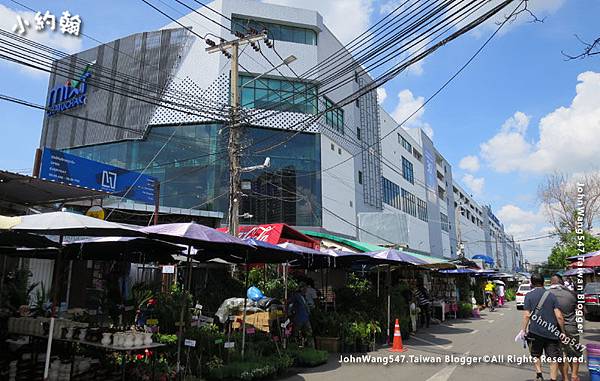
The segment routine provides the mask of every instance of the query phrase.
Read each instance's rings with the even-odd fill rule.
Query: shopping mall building
[[[466,255],[485,254],[497,259],[497,264],[509,271],[522,266],[522,253],[489,208],[478,204],[453,181],[451,166],[423,131],[402,129],[378,104],[375,90],[340,108],[337,103],[372,81],[323,22],[321,15],[314,11],[280,6],[248,0],[219,0],[209,5],[227,19],[203,7],[196,11],[238,32],[266,28],[275,50],[260,41],[261,53],[249,46],[241,48],[239,81],[243,120],[242,166],[260,165],[269,156],[271,167],[242,174],[243,202],[239,213],[252,215],[241,224],[284,223],[304,229],[322,231],[379,244],[397,243],[438,257],[456,257],[459,237],[455,224],[460,224]],[[64,112],[47,112],[39,145],[156,177],[160,183],[160,210],[179,211],[224,225],[228,202],[228,169],[227,146],[230,96],[230,59],[222,53],[206,53],[207,43],[189,30],[218,42],[236,38],[229,30],[220,27],[193,11],[158,31],[142,31],[56,61],[48,92],[48,107]],[[153,208],[138,202],[114,199],[108,206],[132,212]],[[75,78],[79,91],[74,97],[60,88]],[[292,54],[295,62],[272,69]],[[351,68],[339,77],[331,75],[342,68]],[[325,109],[330,110],[319,118],[310,117]],[[337,53],[335,66],[326,59]]]

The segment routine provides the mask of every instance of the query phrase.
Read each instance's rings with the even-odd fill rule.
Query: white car
[[[523,309],[525,296],[527,293],[531,291],[531,285],[529,284],[521,284],[518,289],[516,295],[516,305],[517,309]]]

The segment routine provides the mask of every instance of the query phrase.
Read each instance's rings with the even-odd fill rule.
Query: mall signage
[[[90,70],[94,63],[87,65],[82,74],[80,75],[78,80],[68,80],[65,84],[54,87],[50,92],[46,109],[47,115],[50,117],[63,112],[86,104],[87,100],[86,92],[87,90],[87,81],[91,74]]]
[[[120,197],[148,204],[154,204],[157,179],[151,176],[91,160],[64,152],[48,148],[44,148],[41,161],[40,178],[101,191]]]

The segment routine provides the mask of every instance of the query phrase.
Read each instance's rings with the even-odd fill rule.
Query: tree
[[[579,228],[590,232],[594,220],[600,217],[600,173],[587,173],[577,178],[569,177],[562,173],[558,172],[547,176],[538,189],[538,197],[544,206],[550,220],[557,233],[562,236],[575,231]],[[583,216],[582,226],[578,226],[578,216],[582,214]],[[583,184],[583,186],[578,186],[578,184]]]
[[[565,269],[569,264],[568,257],[570,257],[585,254],[579,250],[578,244],[580,235],[574,232],[570,232],[561,236],[560,241],[554,246],[550,255],[548,258],[548,267],[555,269]],[[583,232],[584,237],[583,241],[585,253],[593,252],[594,251],[600,250],[600,239],[599,239],[587,232]]]
[[[584,40],[577,35],[574,37],[583,45],[584,49],[579,53],[575,55],[569,54],[563,51],[562,54],[569,60],[581,59],[589,57],[600,54],[600,36],[594,40],[590,42]]]

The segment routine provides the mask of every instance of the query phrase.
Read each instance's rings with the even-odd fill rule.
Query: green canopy
[[[323,238],[346,245],[355,249],[361,252],[368,252],[375,251],[384,250],[387,248],[372,244],[349,239],[325,233],[311,231],[305,230],[300,230],[303,234],[314,237]]]
[[[361,252],[370,252],[384,250],[387,248],[369,243],[349,239],[326,233],[303,230],[299,230],[304,234],[309,236],[327,239],[353,248]],[[404,252],[424,261],[428,263],[422,267],[448,268],[455,268],[456,266],[445,259],[430,256],[413,252],[409,250],[403,250]]]

